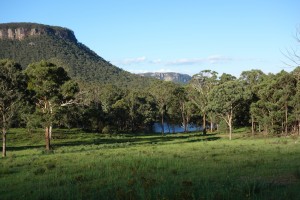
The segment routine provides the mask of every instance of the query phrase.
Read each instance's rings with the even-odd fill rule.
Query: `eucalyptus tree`
[[[187,115],[188,107],[188,100],[187,96],[188,96],[186,89],[182,86],[178,86],[175,86],[171,99],[170,106],[168,106],[168,115],[170,116],[171,120],[171,122],[173,125],[182,123],[182,124],[184,128],[184,132],[187,132],[188,130],[188,125],[190,117]],[[174,133],[174,128],[173,131]]]
[[[103,85],[99,92],[100,92],[100,101],[104,116],[104,122],[106,126],[117,130],[123,128],[124,121],[124,117],[126,113],[120,109],[121,108],[115,104],[123,98],[124,98],[125,92],[124,90],[119,87],[116,86],[111,84],[106,84],[108,85]]]
[[[292,74],[295,78],[297,82],[297,84],[295,90],[295,95],[294,95],[290,104],[292,107],[293,108],[292,113],[292,117],[294,121],[294,129],[298,134],[300,136],[300,101],[300,67],[296,67],[292,72]]]
[[[257,102],[259,99],[257,95],[257,91],[258,89],[257,85],[260,84],[260,83],[266,75],[260,70],[252,70],[250,71],[243,71],[241,74],[240,78],[242,81],[244,85],[246,91],[248,92],[249,96],[248,100],[249,104],[250,105],[247,105],[249,111],[250,112],[246,114],[250,114],[251,122],[251,126],[252,134],[254,135],[256,128],[256,124],[255,120],[254,115],[250,110],[251,110],[251,104]]]
[[[277,103],[277,100],[274,95],[276,82],[276,78],[274,74],[269,74],[264,78],[265,79],[256,86],[257,90],[258,101],[254,102],[252,102],[250,110],[251,114],[254,118],[254,120],[258,121],[259,125],[263,129],[266,134],[271,131],[271,132],[275,130],[276,118],[279,114],[279,110],[280,110]]]
[[[298,82],[297,85],[296,89],[297,91],[293,97],[291,103],[290,101],[292,108],[293,106],[292,114],[291,116],[293,120],[294,124],[294,130],[300,137],[300,103],[299,105],[300,99],[300,82]]]
[[[21,102],[25,95],[26,91],[26,78],[22,72],[21,66],[13,61],[9,60],[0,60],[0,113],[1,115],[0,122],[2,129],[2,143],[3,141],[2,150],[2,157],[6,157],[6,142],[7,132],[12,122],[17,111],[21,106]]]
[[[297,83],[295,77],[290,73],[283,71],[282,71],[276,75],[277,77],[276,85],[275,86],[276,90],[274,94],[278,101],[279,107],[281,111],[282,109],[283,116],[281,117],[282,131],[283,132],[287,135],[289,130],[289,118],[291,114],[292,109],[291,104],[294,99],[292,98],[295,96]]]
[[[257,93],[259,98],[257,102],[253,103],[251,110],[255,117],[259,119],[264,124],[265,132],[279,133],[283,133],[288,134],[289,128],[289,118],[293,109],[291,105],[294,96],[296,92],[296,79],[290,74],[282,70],[279,74],[270,74],[257,86],[259,89]]]
[[[206,120],[208,112],[209,96],[209,94],[214,87],[218,84],[217,76],[217,72],[209,70],[204,70],[199,73],[194,75],[190,83],[191,87],[196,91],[191,91],[189,96],[192,102],[200,109],[202,117],[202,126],[205,130],[206,126]],[[209,120],[212,121],[212,119]]]
[[[232,125],[233,119],[235,115],[235,111],[237,107],[244,98],[244,89],[242,84],[241,81],[237,80],[231,80],[214,87],[210,92],[209,95],[209,101],[208,108],[215,113],[225,121],[229,129],[229,138],[231,141],[232,137]]]
[[[28,66],[25,71],[28,77],[28,82],[27,89],[34,92],[34,99],[37,110],[37,114],[41,117],[42,124],[45,129],[45,134],[46,150],[50,150],[51,129],[55,114],[56,111],[62,107],[75,103],[74,96],[79,90],[77,83],[71,80],[66,71],[61,67],[56,66],[55,64],[44,61],[40,61],[42,62],[33,63]]]
[[[232,81],[238,79],[236,77],[230,74],[224,73],[219,77],[219,84],[226,83],[224,82]]]
[[[169,106],[171,101],[173,92],[175,87],[174,88],[174,83],[170,82],[166,82],[160,81],[161,82],[156,82],[152,85],[150,89],[150,93],[153,97],[157,106],[157,109],[161,119],[161,132],[163,136],[164,134],[164,123],[165,115],[167,110],[167,106]]]
[[[155,119],[155,110],[156,110],[154,101],[151,97],[149,93],[141,91],[137,91],[133,89],[134,90],[129,90],[124,94],[123,98],[117,101],[113,106],[115,109],[119,110],[120,115],[126,116],[123,119],[126,131],[129,130],[132,132],[134,132],[138,130],[148,130],[154,121]]]

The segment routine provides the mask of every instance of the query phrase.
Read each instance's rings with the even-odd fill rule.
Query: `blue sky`
[[[210,0],[205,1],[197,0],[88,0],[25,0],[1,0],[0,23],[15,22],[33,22],[70,28],[74,31],[77,38],[80,42],[86,45],[102,57],[119,67],[134,73],[152,71],[173,71],[192,75],[205,69],[210,69],[222,73],[228,73],[238,76],[243,70],[260,69],[267,73],[276,73],[283,69],[290,72],[293,68],[283,63],[288,61],[282,53],[291,48],[297,48],[298,44],[293,37],[300,26],[300,0]]]

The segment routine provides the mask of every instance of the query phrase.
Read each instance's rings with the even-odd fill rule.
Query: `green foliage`
[[[283,71],[275,75],[271,74],[262,81],[257,87],[258,88],[257,93],[259,100],[251,105],[251,112],[255,117],[264,127],[265,131],[277,134],[283,132],[287,133],[289,125],[288,116],[293,109],[290,107],[292,100],[295,95],[297,82],[295,78],[290,74]]]
[[[227,124],[229,128],[229,137],[231,140],[232,127],[233,119],[236,113],[235,114],[236,109],[243,100],[245,96],[244,90],[243,86],[239,80],[232,80],[220,84],[212,89],[209,94],[209,102],[208,106],[210,111],[217,113],[220,117],[224,119]]]
[[[210,116],[210,120],[212,124],[213,123],[212,114],[209,110],[209,105],[208,107],[209,101],[209,94],[212,89],[218,84],[218,73],[214,71],[208,70],[204,70],[199,73],[194,75],[192,81],[190,82],[190,86],[191,88],[189,94],[189,98],[191,102],[197,106],[200,111],[203,118],[202,126],[206,128],[206,120],[207,116]],[[223,73],[222,78],[224,75]]]
[[[2,130],[3,140],[3,151],[2,156],[5,157],[6,155],[6,135],[7,131],[10,127],[13,122],[15,116],[18,112],[18,109],[22,107],[22,100],[25,95],[26,91],[26,77],[22,74],[20,65],[10,60],[0,60],[0,126]]]
[[[53,123],[55,119],[58,115],[60,108],[73,103],[74,95],[79,91],[77,83],[71,81],[65,70],[61,67],[57,67],[55,64],[44,61],[40,61],[42,62],[34,63],[29,65],[25,72],[28,77],[28,89],[34,92],[34,96],[33,98],[37,109],[34,114],[37,114],[41,119],[42,125],[45,129],[46,149],[49,150],[50,148],[51,131]]]

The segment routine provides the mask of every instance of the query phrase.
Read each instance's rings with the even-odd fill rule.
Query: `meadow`
[[[43,130],[37,130],[28,134],[25,129],[11,129],[8,135],[8,154],[6,158],[0,159],[0,199],[300,199],[300,138],[294,136],[282,137],[251,136],[247,129],[239,129],[233,135],[233,140],[229,141],[227,135],[220,133],[209,134],[205,136],[199,133],[170,134],[164,137],[158,134],[142,134],[138,135],[124,134],[107,135],[103,134],[86,133],[76,129],[62,129],[54,130],[52,143],[53,149],[49,152],[45,152]]]

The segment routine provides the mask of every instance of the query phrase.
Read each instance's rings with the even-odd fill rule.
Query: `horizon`
[[[233,0],[225,3],[221,1],[205,2],[190,1],[186,2],[176,1],[169,1],[161,2],[157,1],[145,2],[130,0],[129,3],[114,1],[107,2],[103,1],[87,1],[83,4],[78,2],[64,1],[65,2],[53,1],[49,2],[21,1],[6,2],[2,3],[3,12],[0,13],[0,23],[27,22],[64,27],[73,31],[78,41],[84,44],[100,56],[120,68],[133,73],[157,72],[161,73],[172,72],[193,75],[207,69],[216,71],[220,74],[228,73],[238,77],[242,72],[254,69],[259,69],[266,73],[277,73],[282,70],[290,71],[297,67],[284,64],[289,62],[283,54],[290,48],[297,49],[298,45],[294,37],[299,27],[299,14],[297,9],[300,5],[300,2],[291,0],[283,2],[275,1],[248,1],[243,3]]]

